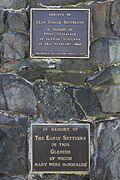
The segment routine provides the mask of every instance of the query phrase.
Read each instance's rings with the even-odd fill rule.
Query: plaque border
[[[89,50],[90,46],[90,9],[82,9],[70,8],[72,9],[68,8],[31,8],[30,11],[30,58],[39,59],[44,58],[42,59],[47,58],[57,58],[61,59],[65,58],[63,59],[67,58],[82,59],[88,59],[90,55],[90,48]],[[70,56],[72,57],[67,56],[69,57],[65,57],[55,56],[57,57],[49,56],[44,57],[40,56],[34,56],[32,53],[32,11],[33,11],[35,10],[47,10],[45,11],[50,10],[67,10],[65,11],[70,10],[74,10],[78,11],[76,10],[84,11],[88,11],[88,43],[87,41],[88,49],[88,53],[86,57],[82,56],[84,57],[80,56],[82,57],[74,57]]]
[[[31,156],[30,160],[31,158],[31,174],[69,174],[84,175],[88,175],[90,172],[90,123],[86,123],[72,124],[63,124],[59,123],[61,124],[57,123],[59,124],[49,123],[51,124],[45,123],[32,123],[31,126],[31,150],[30,152]],[[32,139],[33,135],[33,126],[38,126],[40,125],[47,126],[47,125],[49,126],[54,125],[52,126],[60,125],[58,126],[63,125],[67,126],[70,125],[72,126],[77,125],[82,125],[80,126],[84,125],[88,126],[88,142],[89,150],[88,148],[89,154],[88,152],[89,156],[89,162],[88,171],[33,171],[33,137]]]

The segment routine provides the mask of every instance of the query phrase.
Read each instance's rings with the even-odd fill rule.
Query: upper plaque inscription
[[[89,58],[89,31],[90,13],[89,9],[48,9],[32,8],[31,11],[31,28],[30,37],[31,43],[30,54],[31,58],[45,58],[49,57],[58,58]]]

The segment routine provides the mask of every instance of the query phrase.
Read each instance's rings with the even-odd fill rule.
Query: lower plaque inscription
[[[88,124],[76,124],[78,125],[70,124],[32,124],[32,155],[31,168],[32,172],[37,173],[63,173],[82,174],[86,174],[89,172],[90,164],[90,125]]]

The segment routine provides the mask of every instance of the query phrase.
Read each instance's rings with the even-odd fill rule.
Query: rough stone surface
[[[67,120],[75,118],[81,118],[88,115],[93,115],[98,114],[101,112],[101,108],[96,95],[88,88],[76,88],[67,86],[53,85],[52,83],[48,82],[36,81],[35,86],[35,93],[38,101],[39,100],[43,104],[44,110],[44,112],[47,120],[48,119],[54,121],[60,120],[61,121]],[[89,102],[88,100],[89,98]]]
[[[30,81],[36,81],[34,80],[39,79],[39,77],[43,79],[41,76],[43,76],[44,72],[49,69],[51,70],[58,69],[59,71],[59,65],[61,61],[60,59],[31,59],[27,58],[27,59],[20,60],[16,60],[16,59],[8,61],[8,62],[3,64],[1,69],[1,73],[3,68],[3,73],[5,69],[8,72],[12,72],[18,74],[26,79]]]
[[[97,2],[93,4],[92,13],[91,11],[92,17],[93,29],[93,33],[94,39],[102,37],[109,36],[111,30],[109,26],[109,14],[111,2],[107,2],[107,1],[105,2],[97,3]]]
[[[91,168],[91,179],[94,180],[119,180],[120,178],[120,137],[120,120],[119,118],[115,118],[115,119],[108,121],[95,122],[96,127],[95,140],[96,144],[95,151]]]
[[[102,38],[97,40],[92,44],[91,49],[91,57],[90,57],[93,64],[101,64],[106,65],[116,62],[120,62],[120,38],[114,37],[110,37],[112,38]]]
[[[42,5],[43,6],[47,5],[48,6],[60,6],[72,4],[77,4],[77,3],[81,1],[79,0],[31,0],[30,2],[31,6],[36,6],[34,5],[38,6]],[[86,0],[83,2],[88,1]]]
[[[0,32],[1,34],[4,30],[4,25],[3,20],[4,16],[4,12],[1,8],[0,11]]]
[[[120,85],[115,85],[117,86],[113,86],[107,87],[104,89],[97,92],[97,95],[101,104],[102,108],[102,111],[106,113],[119,113],[120,111],[120,94],[119,96],[120,92]]]
[[[21,69],[21,70],[17,72],[17,74],[26,79],[29,81],[33,82],[38,79],[44,79],[43,73],[44,75],[44,70],[38,68],[34,69],[31,69],[27,67],[21,67],[24,69]]]
[[[23,116],[19,117],[20,116],[13,116],[6,113],[5,114],[0,113],[0,174],[4,176],[17,175],[21,175],[26,174],[28,169],[27,160],[27,118]]]
[[[93,70],[92,70],[92,66],[91,63],[86,60],[78,61],[80,60],[69,60],[51,59],[40,59],[34,60],[36,59],[31,60],[27,59],[27,60],[20,61],[16,61],[14,60],[13,64],[12,61],[11,61],[5,64],[4,65],[3,67],[8,71],[16,73],[22,77],[32,82],[38,79],[45,79],[45,77],[51,80],[52,81],[56,82],[60,81],[64,82],[70,82],[73,84],[80,85],[85,83],[85,81],[86,77],[90,75],[91,69],[93,72],[96,68],[93,68]],[[56,76],[58,73],[58,77]],[[63,80],[62,78],[63,76]]]
[[[120,66],[118,65],[113,65],[109,67],[106,67],[106,68],[95,73],[90,76],[87,80],[88,83],[94,86],[105,86],[115,84],[120,84]]]
[[[28,37],[19,33],[12,32],[14,33],[9,32],[8,33],[4,33],[3,36],[3,42],[2,40],[4,55],[2,56],[6,59],[21,59],[25,58],[25,56],[28,50]]]
[[[14,31],[22,33],[26,33],[28,30],[28,21],[26,12],[21,10],[20,12],[20,10],[18,11],[12,10],[14,11],[10,11],[8,14],[6,24],[8,27],[10,31]]]
[[[5,176],[7,177],[0,177],[0,180],[28,180],[26,179],[23,177],[24,178],[20,177],[16,177],[18,176],[14,177],[16,176],[12,177],[8,176],[9,177]]]
[[[51,84],[53,83],[47,82],[37,81],[34,86],[35,92],[38,101],[39,99],[43,105],[44,109],[44,113],[47,120],[56,121],[62,121],[66,120],[67,121],[72,118],[79,118],[79,116],[82,117],[84,116],[84,114],[81,109],[78,109],[78,113],[75,106],[75,104],[72,99],[72,98],[69,93],[66,92],[66,90],[67,88],[62,86],[56,85]]]
[[[18,0],[20,1],[16,0],[0,0],[0,7],[3,8],[17,9],[25,8],[27,6],[28,0]]]
[[[44,176],[36,175],[32,175],[30,178],[30,180],[40,180],[38,179],[45,180],[47,179],[52,180],[89,180],[89,179],[86,175],[85,177],[81,177],[78,175],[42,175]]]
[[[86,9],[90,9],[90,15],[91,13],[90,20],[90,41],[92,42],[96,39],[103,37],[113,36],[112,35],[112,31],[110,21],[110,12],[112,1],[107,1],[101,0],[103,1],[99,1],[95,0],[97,1],[91,1],[87,2],[83,1],[85,3],[79,3],[76,5],[65,6],[65,7],[70,8],[75,8]]]
[[[47,72],[45,73],[44,74],[45,78],[49,81],[54,82],[66,83],[69,84],[76,85],[80,86],[78,85],[84,85],[85,83],[85,79],[86,81],[87,74],[82,72],[80,73],[60,72],[55,72],[57,73],[53,72]]]
[[[93,68],[91,63],[87,60],[78,60],[74,59],[76,60],[72,59],[68,59],[70,60],[67,59],[66,60],[62,60],[60,64],[60,69],[64,71],[65,71],[75,70],[73,71],[77,70],[75,71],[82,70],[91,70]]]
[[[33,92],[33,89],[32,84],[31,84],[23,79],[13,74],[2,74],[1,72],[0,77],[0,81],[2,85],[0,88],[0,90],[3,94],[3,101],[1,102],[0,100],[0,106],[4,111],[4,109],[16,112],[19,112],[29,114],[36,113],[36,106],[37,102]],[[2,103],[4,103],[5,101],[5,104]]]
[[[43,69],[59,69],[59,64],[61,63],[61,59],[54,59],[48,58],[50,59],[44,58],[46,59],[30,59],[22,61],[19,63],[19,68],[22,69],[22,66],[26,66],[29,68],[27,69],[32,69],[36,70],[36,68]]]
[[[80,104],[80,105],[84,111],[86,115],[96,115],[100,113],[101,111],[101,107],[97,97],[95,93],[89,88],[78,88],[80,89],[76,89],[74,92],[74,96],[76,100],[77,103]]]
[[[4,93],[2,92],[0,92],[0,109],[7,109],[6,103],[5,102]],[[1,89],[1,91],[2,91],[2,90]]]
[[[120,1],[119,0],[115,0],[115,2],[114,0],[111,7],[111,11],[109,12],[111,12],[110,16],[111,14],[110,18],[111,17],[110,21],[112,28],[112,32],[113,30],[114,35],[119,36],[120,36]]]
[[[61,61],[59,60],[61,59],[44,59],[40,60],[42,59],[38,59],[36,60],[35,59],[31,60],[23,61],[19,62],[15,62],[17,63],[13,65],[9,65],[9,68],[13,69],[14,66],[14,70],[15,68],[17,74],[30,81],[34,81],[38,79],[42,79],[46,78],[44,76],[45,71],[49,69],[55,69],[59,68],[59,65]]]
[[[2,82],[0,80],[0,109],[3,109],[1,108],[6,109],[7,107],[5,101],[3,90]]]

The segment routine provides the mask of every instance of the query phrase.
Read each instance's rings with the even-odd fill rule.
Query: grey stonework
[[[33,175],[28,179],[31,180],[48,180],[46,179],[53,180],[88,180],[90,179],[86,176],[87,177],[81,177],[78,175],[40,175],[42,176],[38,175]]]
[[[6,8],[11,9],[18,9],[25,8],[27,6],[28,2],[28,0],[18,0],[20,1],[16,0],[1,0],[0,3],[0,8],[4,8],[8,9]]]
[[[91,179],[94,180],[118,180],[120,177],[120,160],[119,162],[120,154],[120,121],[119,117],[117,118],[113,118],[110,120],[105,121],[95,122],[95,129],[96,127],[95,136],[95,143],[96,141],[95,147],[95,151],[92,163],[91,170]]]
[[[120,66],[118,65],[114,65],[110,66],[105,68],[106,69],[102,69],[99,71],[95,72],[95,73],[90,75],[87,80],[87,82],[91,85],[95,87],[100,86],[98,87],[103,86],[112,85],[116,84],[120,84]]]
[[[97,97],[94,91],[93,91],[89,88],[78,88],[80,89],[75,89],[73,93],[74,93],[74,96],[77,103],[81,105],[82,108],[87,116],[92,116],[96,115],[95,116],[100,114],[101,112],[101,106]]]
[[[5,33],[1,36],[3,36],[2,42],[3,52],[3,57],[5,60],[8,59],[13,59],[11,60],[18,59],[24,59],[28,50],[29,45],[28,44],[29,40],[28,42],[29,39],[28,36],[25,35],[17,32],[7,32],[9,33]]]
[[[119,113],[120,111],[120,95],[119,97],[120,91],[120,85],[115,85],[117,86],[113,86],[107,87],[104,89],[98,91],[97,94],[98,97],[102,107],[102,111],[106,113]]]
[[[109,15],[111,2],[109,1],[104,1],[106,2],[97,3],[93,3],[92,7],[91,11],[92,10],[91,14],[92,18],[93,34],[94,39],[97,39],[103,37],[110,36],[111,32],[112,33],[109,22]]]
[[[27,16],[27,12],[24,10],[19,11],[21,10],[11,10],[13,11],[9,11],[7,17],[6,21],[5,23],[7,27],[5,27],[9,29],[9,31],[13,31],[21,33],[26,33],[26,35],[29,28]]]
[[[28,148],[27,141],[27,127],[28,123],[27,121],[27,117],[18,115],[12,115],[2,112],[0,112],[0,173],[3,177],[5,176],[9,176],[22,175],[27,174],[28,170],[27,149]]]
[[[9,110],[15,112],[19,112],[27,114],[35,114],[36,112],[36,106],[37,102],[35,96],[33,92],[33,88],[32,84],[21,78],[13,74],[0,74],[0,81],[1,83],[0,90],[2,98],[3,99],[2,102],[0,100],[0,106],[2,110]]]
[[[60,64],[60,69],[63,71],[73,71],[71,70],[75,71],[76,70],[77,71],[90,70],[94,69],[93,66],[90,61],[86,60],[88,61],[84,60],[86,61],[82,60],[70,59],[64,59],[66,60],[63,59]]]
[[[50,120],[54,122],[66,120],[67,121],[71,118],[76,118],[83,117],[84,115],[84,113],[80,107],[74,102],[71,96],[72,95],[67,92],[67,88],[63,86],[55,85],[49,82],[43,82],[41,81],[39,82],[40,81],[36,82],[34,86],[34,91],[38,102],[40,100],[43,105],[44,109],[44,113],[47,120]],[[77,109],[78,106],[78,111]]]
[[[120,61],[120,38],[114,37],[110,37],[112,38],[104,37],[106,38],[102,38],[95,41],[91,46],[91,53],[90,58],[93,64],[97,64],[108,65],[112,63],[119,63]]]
[[[113,2],[111,8],[111,14],[110,18],[111,16],[110,20],[112,28],[112,30],[114,34],[115,35],[120,37],[120,1],[118,0],[114,1]]]
[[[80,2],[80,0],[64,0],[66,1],[62,0],[30,0],[30,5],[33,6],[38,6],[42,5],[43,7],[46,6],[61,6],[71,4],[76,4]],[[84,0],[86,1],[88,0]]]
[[[0,0],[0,180],[120,180],[120,162],[119,164],[120,154],[119,148],[120,140],[119,126],[120,116],[120,0],[96,0],[92,1],[88,0]],[[79,123],[84,121],[91,123],[91,142],[90,146],[91,156],[91,170],[88,176],[75,175],[43,174],[39,174],[35,175],[30,173],[31,151],[30,125],[34,122],[39,123]],[[63,59],[59,58],[31,59],[29,55],[29,51],[30,41],[29,37],[30,33],[30,7],[53,8],[89,8],[91,12],[90,23],[90,58],[86,59]],[[43,108],[41,114],[39,106],[39,101],[41,101]]]
[[[37,99],[39,102],[40,100],[43,105],[44,109],[44,113],[46,117],[46,120],[55,121],[60,121],[62,122],[64,120],[68,121],[70,119],[78,119],[82,118],[86,116],[90,116],[98,114],[102,113],[101,112],[101,107],[96,95],[91,89],[87,88],[76,88],[68,86],[61,85],[56,85],[49,82],[41,81],[36,81],[35,85],[34,86],[34,91]],[[89,102],[88,100],[89,98]]]
[[[27,180],[27,179],[23,177],[24,178],[20,177],[16,177],[18,176],[14,177],[16,176],[12,177],[8,176],[4,177],[5,176],[1,177],[0,176],[0,180]]]
[[[85,81],[87,77],[87,73],[83,72],[75,72],[77,73],[73,72],[48,72],[50,71],[44,73],[44,78],[48,80],[46,81],[55,82],[59,82],[67,84],[79,86],[81,85],[85,85]]]
[[[4,10],[0,9],[0,33],[4,32],[4,25],[3,21],[4,15]]]

